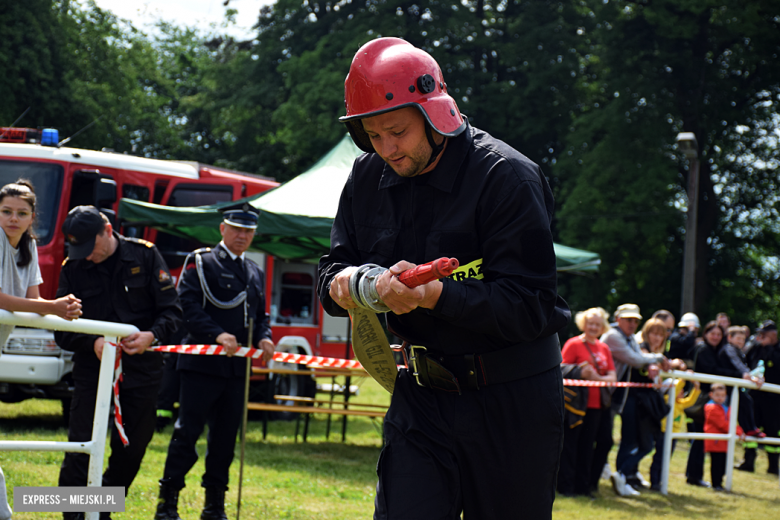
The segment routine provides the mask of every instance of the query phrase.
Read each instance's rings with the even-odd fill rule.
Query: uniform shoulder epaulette
[[[150,248],[154,247],[154,243],[151,242],[144,239],[131,237],[125,237],[125,239],[131,242],[146,246],[146,247]]]
[[[193,251],[192,254],[202,254],[207,253],[211,251],[211,248],[209,247],[204,247]]]
[[[62,268],[63,267],[67,264],[70,259],[71,258],[67,257],[63,260],[62,264]]]

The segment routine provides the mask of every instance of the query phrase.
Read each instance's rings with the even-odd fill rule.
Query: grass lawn
[[[325,440],[325,417],[321,415],[312,420],[308,443],[294,442],[295,422],[271,422],[267,441],[262,441],[262,422],[251,422],[249,427],[242,499],[241,517],[248,519],[372,519],[376,479],[374,468],[382,445],[378,425],[365,418],[350,418],[346,445],[340,442],[340,418],[332,424],[330,440]],[[734,494],[723,494],[685,484],[684,471],[688,452],[686,443],[679,442],[672,461],[669,497],[648,491],[635,498],[617,498],[607,482],[603,480],[598,500],[557,498],[553,515],[556,520],[592,519],[605,520],[661,517],[667,519],[780,519],[780,485],[777,478],[766,474],[766,456],[759,451],[756,474],[734,473]],[[6,440],[66,440],[66,429],[62,426],[59,401],[29,400],[18,404],[0,404],[0,435]],[[161,476],[172,427],[156,434],[148,449],[140,472],[127,498],[125,514],[114,514],[115,518],[152,520],[156,506],[157,482]],[[0,452],[0,465],[5,473],[12,506],[14,486],[56,486],[62,454],[43,452]],[[180,515],[186,520],[199,518],[204,493],[198,482],[204,470],[202,456],[189,475],[180,499]],[[366,380],[356,401],[388,404],[389,396],[372,380]],[[226,498],[228,517],[235,518],[239,466],[237,459],[231,468],[231,485]],[[15,513],[14,520],[62,518],[58,513]],[[649,475],[649,457],[641,465],[642,474]],[[197,447],[201,455],[206,451],[203,438]],[[704,475],[710,475],[708,463]],[[616,449],[610,454],[613,463]]]

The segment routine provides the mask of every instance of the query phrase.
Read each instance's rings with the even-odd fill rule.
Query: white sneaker
[[[610,480],[612,474],[610,466],[607,462],[603,468],[600,478],[606,480]]]
[[[635,480],[636,478],[644,488],[649,488],[651,487],[651,483],[645,480],[642,475],[638,470],[634,476]]]
[[[641,494],[640,492],[634,489],[631,485],[627,484],[624,485],[625,495],[622,496],[640,496]]]
[[[611,474],[611,478],[614,491],[620,496],[626,496],[626,486],[627,488],[625,477],[623,474],[618,471]]]

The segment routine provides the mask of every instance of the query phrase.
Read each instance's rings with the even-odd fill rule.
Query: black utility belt
[[[503,383],[529,377],[543,372],[557,366],[562,362],[560,346],[557,334],[551,336],[499,350],[484,353],[461,355],[446,355],[421,346],[407,345],[409,352],[409,369],[419,385],[424,387],[443,391],[460,393],[464,390],[479,390],[481,387]]]

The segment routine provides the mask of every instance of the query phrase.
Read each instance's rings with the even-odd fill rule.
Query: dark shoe
[[[756,448],[745,448],[744,453],[744,461],[740,465],[736,467],[737,470],[749,472],[754,472],[755,470]]]
[[[767,453],[769,464],[767,471],[768,474],[778,475],[778,461],[780,458],[780,453],[771,453]]]
[[[754,464],[750,463],[746,460],[734,468],[737,470],[747,472],[753,472],[755,471]]]
[[[224,508],[224,500],[226,488],[214,487],[205,487],[205,503],[203,511],[200,518],[202,520],[228,520]]]
[[[713,487],[713,490],[717,492],[726,492],[726,489],[723,487],[719,485]]]
[[[179,489],[175,489],[169,484],[161,481],[156,514],[155,515],[154,520],[182,520],[178,513],[177,506],[178,508]]]
[[[687,480],[687,484],[706,488],[710,488],[712,487],[710,483],[706,481],[702,480],[695,481]]]
[[[659,484],[651,484],[650,489],[651,491],[660,492],[661,492],[661,485]]]

